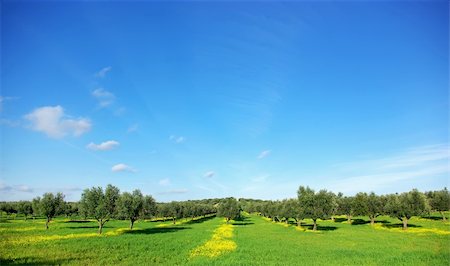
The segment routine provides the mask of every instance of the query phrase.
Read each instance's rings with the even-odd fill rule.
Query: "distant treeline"
[[[34,218],[38,216],[46,218],[46,229],[51,220],[57,216],[76,217],[84,219],[95,219],[98,223],[98,231],[101,235],[104,224],[111,219],[125,219],[130,221],[130,230],[138,219],[152,219],[159,218],[163,220],[171,219],[175,224],[177,219],[214,215],[225,217],[227,222],[239,216],[241,211],[256,212],[277,222],[287,222],[293,218],[299,227],[303,219],[313,219],[313,230],[317,229],[317,220],[334,219],[338,215],[345,215],[350,223],[354,215],[368,216],[372,226],[379,215],[389,215],[402,221],[405,230],[408,225],[408,220],[413,216],[423,215],[432,211],[441,212],[444,222],[446,218],[443,212],[450,210],[450,192],[446,189],[422,193],[415,189],[400,194],[377,195],[373,193],[358,193],[354,196],[345,196],[341,193],[335,194],[326,190],[315,191],[307,187],[300,186],[297,193],[297,198],[274,201],[258,200],[241,198],[237,200],[233,198],[221,198],[181,201],[174,201],[167,203],[157,203],[152,196],[142,194],[140,190],[135,190],[131,193],[127,192],[121,192],[116,186],[108,185],[104,190],[100,187],[94,187],[84,190],[79,202],[66,202],[62,193],[47,193],[30,201],[6,202],[0,202],[0,213],[15,218],[17,214],[22,214],[25,220],[30,217]]]

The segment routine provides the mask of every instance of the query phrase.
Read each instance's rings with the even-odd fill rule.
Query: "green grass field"
[[[450,265],[450,223],[432,219],[414,218],[410,221],[411,226],[406,232],[401,230],[401,225],[394,219],[382,216],[378,218],[378,223],[373,227],[368,224],[366,217],[355,217],[353,224],[349,224],[339,217],[334,221],[319,221],[319,231],[315,232],[310,230],[309,220],[305,221],[301,230],[292,225],[271,222],[265,218],[255,215],[246,215],[242,220],[226,225],[223,219],[214,217],[178,223],[141,221],[137,223],[132,231],[125,229],[129,226],[127,221],[111,221],[106,224],[102,237],[97,234],[97,224],[92,221],[72,221],[61,218],[51,222],[49,231],[44,230],[44,220],[3,220],[0,224],[0,264],[46,264],[94,264],[99,265],[110,264],[158,264],[173,265],[186,264],[203,265],[207,264],[226,265],[371,265]]]

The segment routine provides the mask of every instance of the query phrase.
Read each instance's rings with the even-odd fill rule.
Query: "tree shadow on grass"
[[[232,225],[239,226],[243,226],[255,224],[253,222],[249,222],[252,220],[250,218],[243,216],[242,216],[240,217],[235,218],[233,222],[232,221]]]
[[[350,224],[353,225],[362,225],[370,223],[370,221],[358,218],[357,219],[353,219],[352,223]]]
[[[21,257],[23,258],[11,259],[0,258],[0,265],[62,265],[70,263],[72,263],[79,259],[75,258],[55,259],[50,259],[52,258],[45,259],[37,257]]]
[[[94,225],[90,226],[75,226],[65,227],[63,228],[72,229],[93,229],[97,228],[97,230],[99,226],[97,225]],[[113,227],[107,226],[103,226],[103,228],[111,228]]]
[[[395,228],[403,228],[403,224],[401,223],[396,223],[392,224],[383,224],[382,226],[390,229]],[[411,224],[408,223],[408,227],[414,228],[418,228],[423,226]]]
[[[343,221],[347,221],[347,218],[335,218],[335,222],[340,223],[345,222]]]
[[[71,220],[67,221],[64,221],[64,223],[91,223],[94,221],[84,220]]]
[[[160,227],[143,229],[129,230],[123,233],[126,234],[144,234],[151,235],[149,234],[167,233],[171,233],[183,230],[190,229],[192,228],[188,227],[175,226],[173,227]]]
[[[442,216],[439,216],[429,215],[427,216],[421,216],[421,218],[425,219],[436,220],[441,221],[443,220]]]
[[[317,225],[317,231],[333,231],[338,229],[337,227],[333,226],[325,226]],[[302,228],[303,227],[309,230],[313,230],[313,224],[302,224]]]
[[[208,216],[192,220],[189,221],[184,223],[185,224],[195,224],[204,222],[212,219],[216,217],[215,215],[213,216]]]
[[[243,226],[255,224],[252,222],[233,222],[232,225],[237,226]]]
[[[392,222],[385,220],[375,220],[375,224],[379,223],[382,224],[389,224]]]

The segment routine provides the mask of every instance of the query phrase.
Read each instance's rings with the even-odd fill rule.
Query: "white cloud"
[[[215,174],[215,172],[213,171],[209,171],[205,173],[204,176],[204,177],[208,178],[212,178]]]
[[[170,190],[158,193],[161,195],[168,194],[181,194],[186,193],[189,191],[186,189],[172,189],[174,190]]]
[[[115,165],[110,169],[114,172],[136,172],[136,170],[125,164],[121,163]]]
[[[162,179],[159,181],[159,185],[163,186],[167,186],[170,185],[170,179],[168,178],[164,178],[166,179]]]
[[[114,102],[116,98],[114,94],[102,88],[100,88],[93,90],[91,93],[92,96],[96,98],[99,103],[99,107],[101,108],[106,107],[114,103]]]
[[[96,73],[95,72],[95,76],[100,78],[104,78],[108,72],[112,70],[112,67],[110,66],[106,67],[105,67],[101,69],[101,70]]]
[[[186,141],[186,138],[182,136],[178,136],[172,135],[169,137],[169,139],[178,144],[182,143]]]
[[[119,142],[113,140],[109,140],[109,141],[102,142],[101,144],[96,144],[92,142],[87,145],[86,148],[96,151],[104,151],[111,150],[119,146],[120,145]]]
[[[90,120],[85,118],[81,118],[73,119],[64,114],[64,109],[60,105],[56,106],[49,106],[41,107],[36,109],[23,117],[31,122],[30,128],[33,130],[45,133],[48,136],[52,138],[61,138],[67,135],[79,136],[89,131],[92,126]]]
[[[263,151],[259,154],[257,158],[260,159],[262,159],[270,155],[271,151],[269,150],[265,150]]]
[[[128,127],[130,128],[127,129],[127,133],[137,132],[136,131],[138,130],[139,126],[138,124],[134,124]]]

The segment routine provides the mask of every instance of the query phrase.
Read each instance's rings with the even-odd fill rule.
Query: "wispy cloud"
[[[447,144],[432,145],[417,147],[383,158],[376,158],[369,160],[364,160],[340,164],[333,166],[333,172],[336,177],[336,181],[330,183],[334,190],[339,191],[352,193],[354,192],[376,190],[389,187],[397,187],[412,180],[422,179],[426,180],[439,175],[447,175],[450,173],[449,166],[450,150]]]
[[[201,185],[196,185],[198,186],[194,186],[196,187],[203,190],[210,192],[216,192],[212,189]]]
[[[17,99],[17,97],[1,96],[0,97],[0,114],[3,110],[3,104],[4,102]]]
[[[159,181],[159,185],[163,186],[167,186],[170,185],[170,179],[168,178],[164,178],[166,179],[162,179]]]
[[[251,179],[252,182],[257,183],[265,182],[269,177],[269,175],[259,175],[261,176],[257,176]]]
[[[106,107],[114,103],[116,98],[114,94],[102,88],[100,88],[93,90],[91,93],[92,96],[97,99],[98,103],[100,108]]]
[[[136,170],[129,166],[125,164],[121,163],[115,165],[110,169],[114,172],[136,172]]]
[[[124,115],[126,113],[126,109],[125,107],[121,107],[119,108],[114,111],[114,115],[119,116],[119,117]]]
[[[83,118],[72,119],[64,113],[64,109],[60,105],[56,106],[49,106],[41,107],[36,109],[23,117],[27,120],[31,122],[30,127],[32,130],[45,133],[48,136],[52,138],[61,138],[67,135],[79,136],[87,132],[91,129],[92,125],[89,119]]]
[[[257,158],[260,159],[262,159],[270,155],[271,154],[271,150],[265,150],[263,151],[259,154]]]
[[[128,133],[136,132],[139,128],[139,125],[137,124],[132,124],[134,125],[130,125],[127,130],[127,134]]]
[[[175,143],[179,144],[185,142],[186,140],[186,138],[182,136],[178,136],[172,135],[168,138]]]
[[[162,192],[157,193],[161,195],[170,194],[183,194],[188,192],[188,190],[186,189],[174,189],[172,190],[171,190],[166,191]]]
[[[17,127],[21,125],[20,121],[12,120],[4,118],[0,118],[0,125],[2,125],[10,127]]]
[[[106,141],[99,144],[96,144],[92,142],[87,145],[86,148],[96,151],[104,151],[111,150],[119,146],[120,145],[119,142],[112,140],[108,140],[110,141]]]
[[[64,187],[59,189],[59,190],[64,191],[73,192],[82,191],[83,189],[79,187],[75,186],[70,186],[68,187]]]
[[[280,102],[282,98],[277,84],[271,83],[265,85],[263,81],[256,86],[253,84],[242,84],[245,88],[245,92],[238,95],[231,95],[224,99],[225,102],[230,105],[231,108],[236,110],[236,112],[232,112],[228,115],[234,115],[232,122],[237,128],[252,136],[257,136],[269,129],[273,118],[273,108]]]
[[[209,171],[205,173],[204,176],[204,177],[208,178],[212,178],[215,174],[215,172],[213,171]]]
[[[106,67],[105,67],[101,69],[101,70],[96,73],[95,74],[96,77],[103,78],[107,75],[106,74],[112,70],[112,67],[110,66]]]
[[[4,183],[0,183],[0,192],[33,192],[33,189],[25,185],[13,185],[15,186],[8,185]]]

